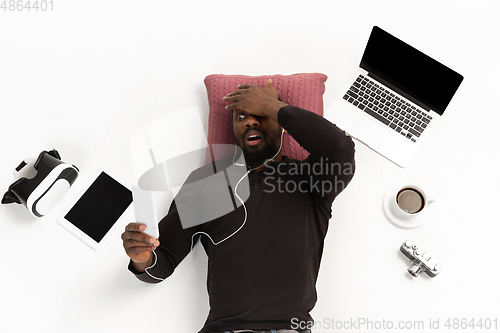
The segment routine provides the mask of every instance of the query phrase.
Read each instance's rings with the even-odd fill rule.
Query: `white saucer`
[[[402,187],[410,185],[421,187],[420,185],[414,182],[405,181],[403,182],[399,182],[391,186],[386,193],[384,198],[383,205],[385,215],[388,220],[398,226],[405,228],[415,228],[420,226],[429,221],[432,215],[433,207],[432,207],[435,203],[428,204],[424,211],[417,215],[405,218],[401,218],[394,213],[391,208],[392,201],[396,197],[397,193]]]

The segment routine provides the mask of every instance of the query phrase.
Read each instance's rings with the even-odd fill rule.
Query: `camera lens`
[[[413,264],[409,269],[408,267],[408,271],[412,276],[417,277],[418,277],[418,275],[423,269],[420,262],[412,261],[412,265]]]

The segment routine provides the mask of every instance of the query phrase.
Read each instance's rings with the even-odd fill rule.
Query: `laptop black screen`
[[[369,74],[399,93],[428,110],[431,109],[442,115],[462,81],[463,76],[381,29],[375,26],[373,29],[361,61],[360,67],[366,70]]]

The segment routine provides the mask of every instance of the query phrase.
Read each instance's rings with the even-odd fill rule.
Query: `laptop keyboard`
[[[403,99],[390,92],[374,81],[360,74],[356,80],[344,96],[343,98],[354,105],[413,142],[416,142],[433,118],[426,112],[410,104]]]

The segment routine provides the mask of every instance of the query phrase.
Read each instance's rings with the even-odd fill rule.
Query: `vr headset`
[[[15,203],[24,205],[33,216],[37,217],[41,217],[47,214],[51,209],[58,202],[71,186],[78,176],[79,169],[74,166],[61,161],[59,153],[55,150],[41,152],[34,163],[23,161],[15,170],[16,180],[10,185],[8,190],[4,195],[1,202],[3,204]],[[37,174],[32,179],[28,176],[33,173],[33,167]]]

